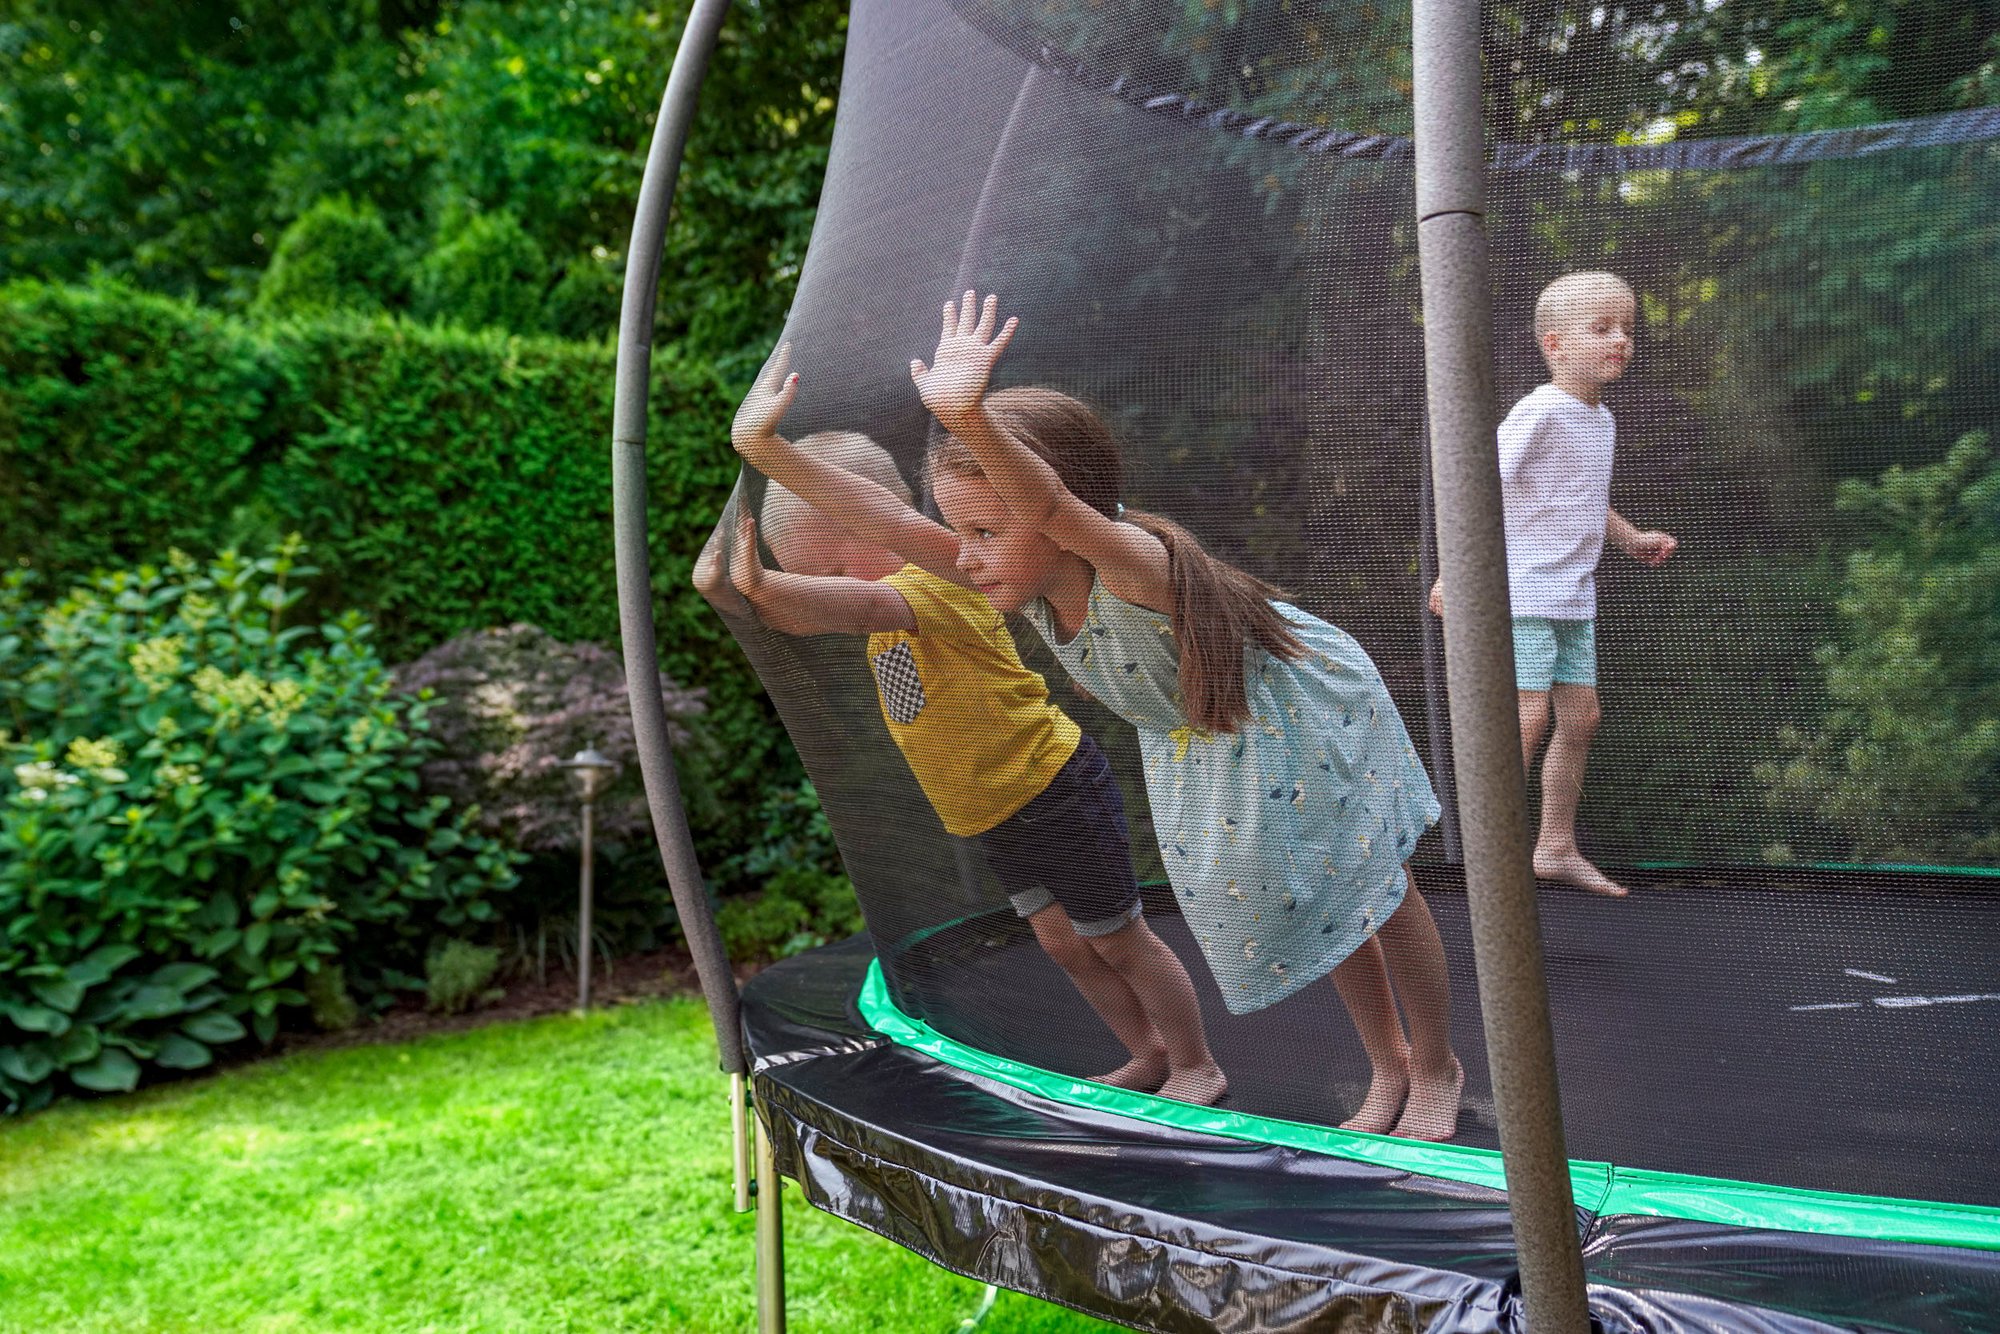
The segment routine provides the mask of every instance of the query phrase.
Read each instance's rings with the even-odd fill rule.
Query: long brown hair
[[[1250,720],[1244,669],[1244,649],[1253,643],[1281,659],[1296,660],[1305,650],[1289,624],[1270,603],[1282,595],[1278,589],[1214,557],[1183,527],[1162,517],[1121,506],[1122,461],[1116,440],[1096,413],[1080,401],[1045,387],[1016,387],[993,392],[984,400],[994,422],[1051,466],[1069,491],[1099,513],[1135,524],[1161,539],[1169,557],[1170,621],[1179,657],[1179,679],[1183,708],[1194,727],[1212,733],[1235,732]],[[974,476],[983,473],[969,448],[948,436],[934,447],[927,465]]]

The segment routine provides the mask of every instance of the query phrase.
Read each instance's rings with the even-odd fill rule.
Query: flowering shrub
[[[358,614],[316,628],[285,623],[300,594],[302,546],[294,538],[260,559],[227,553],[205,566],[175,552],[165,567],[107,574],[50,602],[35,601],[21,572],[0,580],[0,984],[0,1109],[39,1107],[61,1089],[129,1090],[145,1068],[192,1069],[211,1062],[214,1048],[254,1035],[269,1042],[287,1013],[307,1009],[307,980],[337,965],[353,998],[371,1006],[415,982],[432,939],[493,918],[495,896],[514,884],[513,855],[476,829],[475,813],[419,791],[416,770],[431,749],[422,708],[397,698]]]

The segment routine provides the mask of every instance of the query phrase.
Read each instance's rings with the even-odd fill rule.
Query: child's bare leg
[[[1555,719],[1554,732],[1543,761],[1541,823],[1533,858],[1535,875],[1608,896],[1625,896],[1628,891],[1583,856],[1577,846],[1575,825],[1589,749],[1600,721],[1599,699],[1594,686],[1558,682],[1551,690]]]
[[[1530,690],[1522,689],[1517,691],[1518,710],[1521,728],[1524,769],[1531,770],[1535,759],[1547,734],[1550,718],[1550,692],[1546,690]]]
[[[1141,918],[1107,935],[1082,938],[1135,996],[1155,1034],[1164,1045],[1168,1069],[1166,1081],[1157,1088],[1161,1096],[1203,1105],[1213,1104],[1226,1092],[1229,1084],[1208,1048],[1194,985],[1179,958]],[[1103,1082],[1118,1082],[1115,1072]]]
[[[1342,1129],[1377,1134],[1387,1133],[1395,1124],[1409,1091],[1409,1046],[1395,1004],[1395,999],[1380,943],[1372,936],[1329,974],[1359,1034],[1371,1066],[1371,1079],[1364,1101],[1352,1117],[1340,1124]]]
[[[1408,1099],[1392,1133],[1401,1137],[1438,1141],[1448,1140],[1455,1132],[1465,1075],[1452,1047],[1450,981],[1441,939],[1431,913],[1406,866],[1406,892],[1402,903],[1378,931],[1384,956],[1407,1022],[1410,1046]]]
[[[1075,929],[1062,907],[1052,904],[1031,915],[1028,920],[1045,952],[1069,977],[1083,997],[1131,1054],[1129,1062],[1109,1074],[1089,1077],[1096,1081],[1147,1090],[1157,1089],[1169,1074],[1168,1048],[1163,1037],[1149,1019],[1140,1000],[1128,984]]]

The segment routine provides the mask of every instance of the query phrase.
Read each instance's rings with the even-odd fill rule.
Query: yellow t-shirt
[[[1074,752],[1081,736],[1078,726],[1050,702],[1043,678],[1025,667],[1000,614],[980,595],[911,564],[880,582],[901,594],[913,613],[916,632],[878,632],[869,637],[867,649],[887,727],[948,832],[968,837],[995,827],[1044,791]]]

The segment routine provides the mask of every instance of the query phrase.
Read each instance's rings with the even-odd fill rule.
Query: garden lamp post
[[[585,1011],[590,1005],[593,890],[593,840],[594,802],[609,785],[617,766],[592,746],[580,751],[559,766],[568,771],[582,806],[579,933],[578,940],[578,1008]]]

